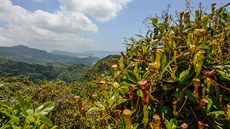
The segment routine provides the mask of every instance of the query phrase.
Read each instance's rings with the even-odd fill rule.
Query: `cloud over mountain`
[[[97,33],[99,30],[98,26],[94,23],[92,19],[95,19],[100,22],[106,22],[117,16],[117,15],[126,5],[130,0],[69,0],[59,0],[60,4],[58,10],[54,12],[48,12],[41,10],[37,10],[33,12],[22,7],[14,4],[9,0],[1,1],[0,8],[0,37],[1,45],[5,46],[10,45],[14,45],[20,43],[48,50],[57,49],[64,49],[72,51],[76,50],[87,49],[91,49],[96,47],[94,46],[101,46],[95,41],[84,37],[87,34]],[[5,24],[1,25],[1,22]],[[62,47],[65,46],[65,48]]]
[[[132,0],[93,0],[95,1],[89,0],[61,0],[61,9],[69,11],[78,11],[91,16],[97,20],[97,21],[104,22],[108,21],[117,16],[117,13],[121,11],[125,6],[126,8],[126,4],[130,2]]]

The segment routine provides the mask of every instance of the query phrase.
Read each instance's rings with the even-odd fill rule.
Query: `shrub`
[[[46,102],[39,106],[40,107],[35,108],[31,101],[24,99],[19,93],[18,95],[18,101],[16,104],[12,104],[8,101],[4,100],[0,100],[0,123],[1,129],[5,129],[14,128],[14,129],[23,128],[44,129],[42,128],[49,127],[56,128],[56,126],[53,126],[53,125],[52,121],[48,118],[46,116],[54,107],[55,103],[50,101],[51,102]]]
[[[170,129],[175,128],[218,128],[230,128],[229,116],[230,88],[228,84],[230,83],[230,69],[229,65],[230,51],[229,36],[230,24],[230,16],[226,8],[222,7],[215,10],[215,4],[212,4],[210,14],[204,13],[201,9],[195,10],[194,18],[189,18],[194,14],[182,11],[178,14],[178,20],[175,21],[172,16],[166,14],[162,20],[158,17],[149,18],[148,23],[149,29],[145,36],[137,35],[140,39],[136,40],[132,38],[126,43],[127,47],[126,54],[121,56],[117,64],[113,66],[114,70],[113,77],[107,77],[98,82],[101,87],[98,99],[94,103],[95,106],[88,111],[89,114],[95,112],[97,120],[92,126],[96,126],[100,128],[106,128],[110,127],[131,129],[132,128],[166,128]]]

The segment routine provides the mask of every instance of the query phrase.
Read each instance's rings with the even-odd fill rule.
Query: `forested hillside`
[[[82,64],[74,64],[67,67],[62,67],[55,65],[57,64],[50,65],[52,64],[48,65],[32,64],[23,62],[9,60],[4,58],[0,57],[0,77],[17,77],[26,78],[31,81],[34,82],[38,82],[42,80],[46,81],[57,80],[61,80],[70,83],[75,81],[80,82],[85,82],[90,79],[95,78],[103,73],[108,75],[111,74],[112,70],[113,70],[111,66],[115,63],[116,63],[119,57],[119,55],[111,55],[109,56],[104,58],[99,60],[99,61],[92,66],[90,66]]]
[[[62,80],[67,82],[80,81],[84,79],[85,74],[89,69],[90,67],[86,65],[82,64],[76,64],[66,67],[68,68],[63,67],[53,66],[46,66],[38,64],[30,64],[23,62],[18,62],[9,60],[2,58],[0,58],[0,76],[3,77],[15,77],[15,76],[28,78],[30,80],[34,82],[37,82],[41,80],[45,80],[49,81],[54,80]]]

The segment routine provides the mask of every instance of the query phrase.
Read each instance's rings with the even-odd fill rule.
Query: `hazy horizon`
[[[72,52],[73,51],[63,50],[55,49],[51,50],[47,50],[40,48],[31,47],[27,45],[19,44],[14,45],[4,46],[0,45],[0,47],[12,47],[23,46],[28,47],[34,49],[43,50],[47,52],[52,53],[52,51],[60,51],[64,52],[77,53],[93,52],[109,52],[114,53],[119,52],[119,53],[122,51],[105,50],[98,50],[100,49],[96,50],[92,49],[93,50],[87,50]]]

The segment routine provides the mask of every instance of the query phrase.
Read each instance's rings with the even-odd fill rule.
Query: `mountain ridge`
[[[56,64],[56,65],[64,67],[69,66],[73,64],[80,64],[91,65],[95,63],[99,60],[99,58],[90,56],[88,57],[82,58],[72,57],[65,55],[60,55],[52,53],[50,53],[46,51],[34,48],[31,48],[27,46],[21,45],[16,45],[18,46],[6,47],[0,47],[0,56],[14,61],[18,61],[30,63],[35,64],[41,64],[45,65]]]

